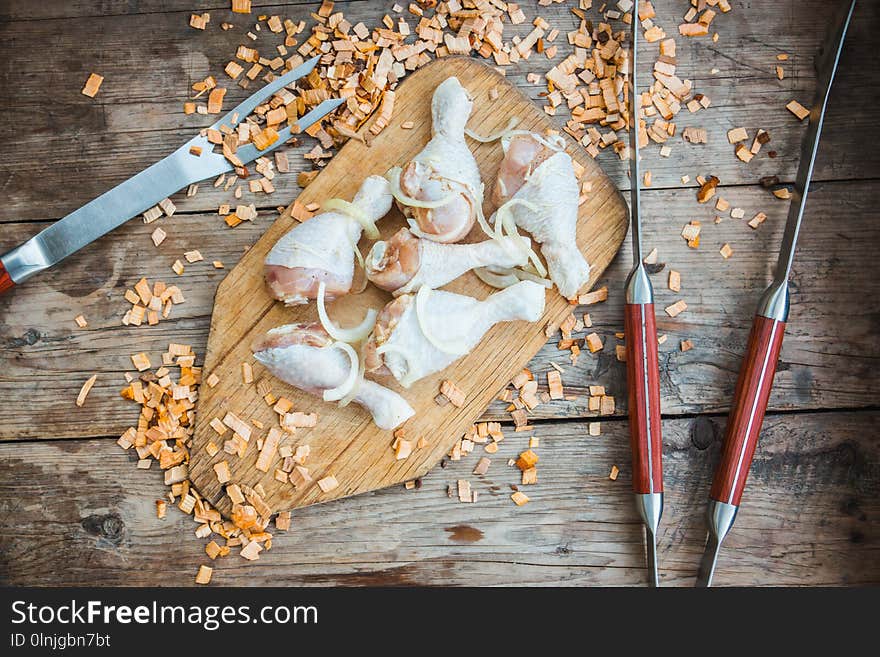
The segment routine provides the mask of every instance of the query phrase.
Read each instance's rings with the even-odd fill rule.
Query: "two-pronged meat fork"
[[[643,261],[641,242],[639,143],[640,121],[640,96],[638,90],[636,70],[636,50],[640,23],[634,15],[631,32],[629,138],[631,201],[631,223],[634,264],[625,284],[625,338],[632,461],[632,480],[636,506],[646,531],[646,552],[651,584],[659,586],[656,548],[658,528],[663,508],[662,453],[658,349],[655,321],[653,289]]]
[[[171,195],[193,183],[231,171],[235,168],[223,155],[213,152],[213,146],[203,132],[183,145],[171,154],[43,230],[28,241],[0,256],[0,293],[5,292],[35,274],[48,268]],[[212,125],[216,131],[225,126],[232,129],[275,93],[311,72],[321,57],[314,57],[268,84],[240,104]],[[284,144],[291,137],[290,126],[278,130],[279,139],[261,151],[252,143],[239,147],[234,155],[245,165]],[[322,102],[296,122],[300,130],[304,130],[342,104],[343,99],[330,99]]]
[[[789,278],[815,160],[828,99],[849,23],[856,4],[855,0],[846,0],[840,4],[829,27],[830,31],[816,60],[817,80],[816,96],[810,112],[809,126],[802,143],[801,157],[774,279],[759,301],[741,368],[727,425],[725,439],[710,494],[708,514],[709,532],[706,546],[699,569],[696,586],[707,587],[711,585],[721,543],[733,525],[757,443],[769,398],[789,311]]]
[[[721,543],[733,525],[761,429],[779,356],[789,309],[789,277],[830,91],[848,26],[856,4],[855,0],[845,0],[839,7],[830,26],[830,32],[817,59],[817,93],[810,114],[809,127],[803,141],[799,167],[774,280],[762,296],[757,309],[735,392],[721,455],[711,490],[708,514],[709,535],[698,573],[696,586],[710,586]],[[632,22],[631,99],[629,122],[631,197],[631,218],[634,266],[626,282],[625,328],[633,479],[637,508],[646,530],[648,567],[652,584],[658,586],[656,535],[663,508],[661,418],[657,345],[652,287],[642,260],[639,203],[639,97],[636,73],[636,53],[638,22],[634,17]]]

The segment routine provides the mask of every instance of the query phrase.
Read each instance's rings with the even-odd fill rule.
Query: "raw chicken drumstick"
[[[357,372],[357,362],[353,363],[343,350],[333,345],[341,344],[333,341],[318,323],[288,325],[272,329],[252,347],[256,360],[266,366],[274,376],[308,393],[321,396],[327,391],[345,387],[352,376],[352,371]],[[337,399],[347,396],[370,412],[375,423],[381,429],[392,430],[414,415],[414,411],[400,395],[372,381],[355,379],[352,390],[345,395],[337,395]]]
[[[421,236],[439,242],[449,243],[461,240],[472,228],[482,201],[482,185],[477,164],[465,141],[465,127],[473,105],[456,77],[450,77],[437,87],[432,97],[432,137],[423,150],[401,168],[396,167],[387,172],[398,202],[405,215],[411,219]]]
[[[494,192],[494,200],[500,207],[489,221],[491,225],[508,211],[516,225],[528,232],[541,246],[541,251],[547,263],[550,277],[565,298],[573,298],[588,281],[590,268],[576,243],[576,226],[578,215],[579,190],[570,156],[563,151],[564,143],[560,137],[542,137],[533,133],[518,133],[502,140],[504,155]]]
[[[354,272],[354,251],[365,226],[374,228],[373,224],[390,210],[392,200],[387,179],[374,175],[365,179],[351,204],[335,199],[325,204],[331,208],[296,226],[279,239],[265,259],[265,278],[272,296],[288,305],[304,304],[317,297],[319,282],[325,282],[327,301],[350,293]]]
[[[490,266],[508,268],[525,265],[528,259],[527,255],[515,241],[520,238],[508,236],[472,244],[442,244],[416,237],[407,228],[402,228],[389,240],[376,242],[365,259],[365,269],[368,280],[380,288],[392,293],[396,296],[417,291],[424,286],[432,289],[439,288],[475,268]]]
[[[372,334],[364,348],[365,367],[367,371],[392,375],[405,387],[422,378],[443,369],[471,351],[493,325],[500,322],[517,320],[536,321],[543,315],[546,287],[530,281],[522,281],[480,301],[468,296],[422,287],[417,295],[405,294],[386,305],[379,315]]]

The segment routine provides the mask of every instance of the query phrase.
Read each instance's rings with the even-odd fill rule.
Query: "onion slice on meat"
[[[431,289],[427,287],[421,287],[416,295],[415,308],[418,324],[421,331],[428,341],[436,348],[440,351],[448,354],[460,356],[467,353],[467,347],[459,343],[448,343],[439,339],[430,332],[427,327],[426,306],[427,301],[431,293]]]
[[[506,127],[500,131],[486,136],[482,136],[469,129],[465,128],[465,134],[470,138],[481,143],[490,143],[509,135],[515,126],[518,124],[519,120],[517,117],[510,117]]]
[[[347,342],[337,341],[325,348],[338,348],[345,352],[348,356],[350,361],[350,371],[346,378],[339,386],[323,391],[323,397],[324,401],[339,401],[349,394],[354,388],[357,381],[359,369],[359,359],[356,351]]]
[[[488,268],[483,267],[474,269],[475,275],[483,282],[492,287],[499,289],[505,289],[519,281],[508,269],[503,272],[493,271]]]
[[[320,323],[328,334],[336,340],[348,343],[356,343],[365,339],[371,332],[378,315],[377,311],[373,309],[368,309],[364,319],[358,326],[346,329],[341,328],[332,322],[327,314],[324,300],[326,286],[323,280],[319,284],[317,300],[317,307]]]
[[[546,138],[534,132],[526,130],[509,130],[504,137],[507,138],[520,135],[529,135],[536,141],[541,144],[554,151],[559,152],[564,150],[564,142],[561,137],[557,135],[555,136],[558,141]]]
[[[539,212],[540,208],[531,202],[513,197],[503,204],[496,210],[494,232],[491,236],[495,239],[499,238],[503,231],[509,236],[516,238],[516,243],[528,257],[540,277],[546,277],[547,271],[537,254],[531,247],[529,239],[519,233],[510,208],[516,205],[521,205],[533,212]]]
[[[333,198],[324,202],[321,207],[322,211],[335,211],[346,215],[357,221],[363,228],[365,235],[370,239],[378,239],[380,235],[375,222],[371,220],[361,208],[349,202],[339,198]]]
[[[362,350],[359,356],[359,365],[357,369],[357,373],[355,382],[347,394],[339,400],[339,407],[345,407],[353,400],[359,391],[364,380],[365,370],[365,359]]]

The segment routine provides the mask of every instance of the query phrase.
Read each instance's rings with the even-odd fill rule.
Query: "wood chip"
[[[197,573],[195,580],[196,584],[206,585],[210,582],[212,575],[213,569],[210,567],[205,565],[201,565]]]
[[[440,393],[446,397],[452,405],[460,408],[464,406],[465,402],[465,394],[449,380],[445,380],[441,382],[440,389]]]
[[[553,400],[559,400],[564,399],[564,395],[561,374],[557,371],[552,371],[547,373],[547,379],[550,397]]]
[[[728,130],[727,137],[730,144],[735,144],[739,142],[746,141],[748,137],[747,131],[741,127]]]
[[[608,290],[606,286],[604,286],[596,290],[579,296],[578,301],[578,305],[589,305],[605,301],[607,300]]]
[[[281,430],[273,427],[269,430],[268,434],[263,442],[258,458],[254,467],[263,472],[267,472],[275,459],[277,450],[281,440],[284,434]]]
[[[403,460],[407,458],[412,454],[413,448],[412,442],[404,439],[399,439],[396,441],[395,454],[395,460]]]
[[[787,188],[784,187],[779,189],[773,190],[772,193],[776,198],[783,200],[787,200],[791,198],[791,191]]]
[[[83,328],[87,327],[88,324],[84,315],[80,314],[74,318],[74,320],[78,327]]]
[[[533,467],[538,463],[539,457],[535,452],[530,449],[519,454],[519,455],[515,463],[518,468],[522,471]]]
[[[665,308],[665,312],[671,317],[675,317],[687,309],[687,303],[683,300],[678,300],[673,304]]]
[[[251,0],[232,0],[231,4],[231,8],[234,13],[247,14],[251,12]]]
[[[616,465],[612,465],[611,471],[610,471],[609,475],[609,479],[613,481],[616,481],[620,472],[618,467]]]
[[[243,547],[239,554],[243,558],[250,561],[258,560],[260,552],[263,552],[263,546],[256,541],[252,540]]]
[[[522,506],[529,502],[529,498],[525,494],[520,491],[515,491],[510,497],[517,506]]]
[[[719,179],[714,176],[710,176],[701,185],[697,194],[697,199],[699,203],[705,203],[715,195],[717,185],[720,183]]]
[[[756,229],[767,219],[767,215],[763,212],[759,212],[747,223],[751,228]]]
[[[487,473],[491,463],[491,460],[487,457],[481,457],[477,463],[473,471],[473,475],[484,475]]]
[[[231,480],[231,473],[229,467],[228,462],[224,460],[218,463],[213,466],[217,479],[219,483],[224,484]]]
[[[90,391],[95,383],[97,379],[97,373],[85,381],[80,390],[78,394],[75,402],[77,407],[81,407],[83,406]]]
[[[94,98],[98,92],[104,79],[104,77],[94,73],[91,73],[84,86],[81,92],[84,95]]]
[[[686,141],[693,144],[704,144],[708,143],[708,139],[707,130],[703,128],[685,127],[682,132],[682,138]]]
[[[727,259],[733,254],[733,250],[728,243],[725,243],[719,251],[723,258]]]
[[[167,234],[161,227],[157,227],[151,234],[151,238],[155,246],[157,247],[167,238]]]
[[[131,356],[131,360],[135,368],[139,371],[144,371],[150,369],[151,365],[149,358],[146,353],[139,353]]]
[[[802,121],[810,115],[810,111],[796,101],[792,100],[786,105],[786,109],[793,113],[798,119]]]
[[[668,288],[672,291],[676,292],[680,292],[681,288],[681,276],[679,272],[675,270],[670,270],[668,277]]]
[[[340,485],[334,475],[330,475],[317,481],[317,484],[321,490],[325,493],[329,492],[335,489]]]

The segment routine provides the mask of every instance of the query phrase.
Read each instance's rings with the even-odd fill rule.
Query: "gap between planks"
[[[810,182],[811,186],[815,184],[865,184],[872,188],[871,183],[880,182],[880,176],[865,178],[842,178],[828,179],[812,178]],[[692,190],[696,194],[698,186],[689,184],[672,186],[652,185],[649,189],[643,186],[640,188],[642,196],[650,196],[656,192],[664,192],[680,190],[685,191]],[[9,221],[3,221],[0,217],[0,225],[8,226],[38,224],[53,224],[64,217],[57,218],[27,219],[17,219]],[[715,190],[752,188],[756,190],[764,190],[763,186],[758,183],[732,183],[726,184],[720,183]],[[209,210],[176,210],[173,217],[182,216],[208,215],[213,216],[217,213]],[[280,205],[255,206],[258,212],[276,212]],[[781,179],[773,186],[795,185],[795,180]],[[624,186],[616,188],[623,194],[631,192],[631,187]],[[714,207],[711,203],[703,206],[698,204],[695,196],[694,200],[695,208],[706,207]],[[211,179],[205,179],[197,184],[203,184]],[[299,195],[291,197],[289,204]],[[141,215],[137,215],[128,221],[137,219]],[[306,189],[302,188],[300,194]]]
[[[860,407],[830,408],[789,409],[770,411],[766,413],[765,418],[772,418],[778,416],[791,416],[817,414],[851,413],[855,414],[872,413],[880,412],[880,405],[869,405]],[[628,415],[617,415],[613,416],[595,416],[552,418],[534,418],[530,420],[530,425],[536,428],[540,426],[577,423],[586,424],[590,422],[617,423],[630,421]],[[119,435],[84,435],[86,436],[12,438],[0,441],[0,445],[70,441],[97,440],[118,440]],[[668,414],[661,414],[661,419],[670,421],[696,419],[701,417],[710,418],[727,418],[728,412],[719,412]],[[485,420],[479,418],[474,423],[490,421],[501,423],[502,427],[511,428],[515,425],[511,421]],[[519,432],[525,434],[531,432]]]

